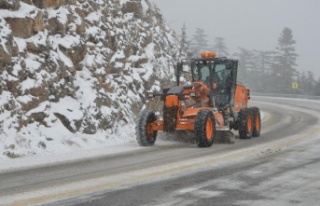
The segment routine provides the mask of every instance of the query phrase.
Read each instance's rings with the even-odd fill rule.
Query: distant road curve
[[[271,93],[261,93],[253,92],[251,93],[253,96],[260,97],[270,97],[285,98],[289,98],[302,99],[319,100],[320,100],[320,96],[307,95],[306,93],[305,95],[299,94],[287,94]]]
[[[262,205],[266,203],[273,205],[277,202],[276,196],[282,192],[287,195],[281,201],[282,205],[297,203],[301,203],[303,198],[300,198],[298,185],[309,184],[308,190],[320,191],[316,185],[320,185],[319,178],[311,175],[320,168],[319,160],[309,151],[318,152],[320,148],[315,148],[320,137],[320,101],[267,97],[252,97],[251,105],[260,107],[263,114],[263,129],[260,137],[249,140],[243,140],[237,139],[235,144],[215,144],[210,148],[201,149],[190,143],[157,141],[155,146],[139,149],[133,152],[129,152],[117,155],[109,155],[89,160],[70,162],[64,164],[30,169],[7,173],[0,173],[0,205],[32,205],[36,204],[53,205],[192,205],[214,205],[212,201],[223,204],[240,205]],[[296,176],[291,172],[305,174],[299,168],[304,168],[311,165],[309,176]],[[308,195],[310,205],[317,202],[317,197],[311,191]],[[290,154],[298,154],[299,160],[287,162],[288,158],[294,159]],[[292,188],[285,181],[296,181]],[[257,184],[266,190],[261,192]],[[319,183],[311,187],[310,182]],[[284,178],[288,175],[294,180]],[[295,191],[290,196],[288,191]]]

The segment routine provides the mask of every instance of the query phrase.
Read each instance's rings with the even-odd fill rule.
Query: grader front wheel
[[[213,143],[216,134],[215,121],[214,116],[212,112],[208,110],[200,110],[197,115],[195,120],[194,131],[195,129],[196,140],[198,147],[211,147]]]
[[[136,139],[139,145],[142,146],[151,146],[155,143],[157,135],[157,131],[153,131],[152,128],[151,123],[155,121],[156,120],[156,116],[154,112],[146,109],[145,110],[141,110],[138,116],[135,129]]]

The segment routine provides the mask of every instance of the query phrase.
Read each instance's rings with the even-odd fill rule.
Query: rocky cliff
[[[178,57],[178,42],[174,33],[165,23],[159,10],[147,0],[0,0],[0,152],[6,156],[13,157],[46,151],[56,151],[56,147],[82,146],[91,142],[103,143],[109,139],[128,135],[123,128],[132,125],[135,116],[144,103],[143,95],[146,90],[159,90],[173,75],[173,63]]]

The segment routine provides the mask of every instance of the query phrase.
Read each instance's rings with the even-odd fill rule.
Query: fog
[[[190,41],[197,27],[205,30],[208,39],[212,45],[215,37],[223,37],[230,54],[237,52],[238,46],[251,50],[255,49],[260,50],[274,50],[278,44],[278,39],[282,30],[286,27],[290,28],[293,33],[293,37],[296,42],[296,52],[299,56],[297,60],[297,70],[301,72],[311,70],[315,75],[315,79],[320,78],[320,60],[319,62],[320,36],[320,0],[308,0],[304,1],[298,0],[200,0],[149,0],[156,4],[160,9],[168,24],[180,35],[183,24],[187,26],[187,34]]]

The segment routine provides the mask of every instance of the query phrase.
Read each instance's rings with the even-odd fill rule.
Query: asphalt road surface
[[[254,97],[251,102],[251,106],[258,106],[263,113],[262,132],[260,137],[249,140],[236,139],[235,144],[215,144],[210,148],[198,148],[188,141],[181,142],[157,140],[155,146],[115,155],[109,155],[93,159],[12,172],[8,173],[0,173],[0,204],[7,205],[119,205],[160,205],[164,206],[179,205],[319,205],[320,199],[320,177],[318,173],[320,169],[320,158],[319,154],[320,146],[320,101],[313,101],[273,98]]]

